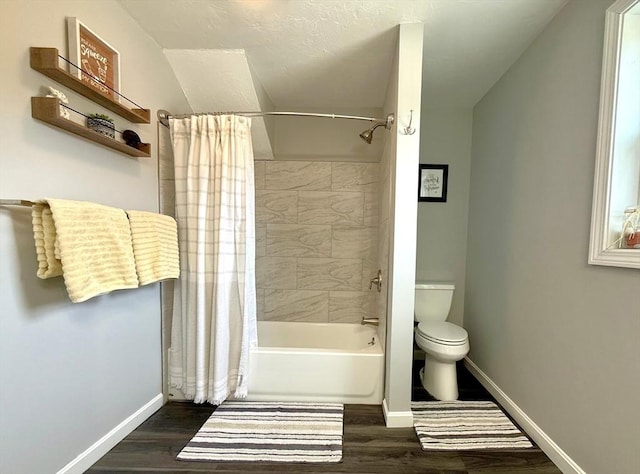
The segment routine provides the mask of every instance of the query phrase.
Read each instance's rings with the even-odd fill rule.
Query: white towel
[[[140,285],[144,285],[170,278],[179,278],[180,274],[177,229],[176,221],[172,217],[151,212],[127,210],[131,232],[136,269]]]
[[[32,220],[39,266],[37,276],[44,279],[62,275],[71,301],[75,303],[85,301],[95,296],[119,289],[134,288],[138,286],[129,222],[123,210],[88,202],[72,201],[56,199],[47,199],[36,203],[32,211]]]

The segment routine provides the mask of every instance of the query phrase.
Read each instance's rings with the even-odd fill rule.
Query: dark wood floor
[[[413,428],[386,429],[381,406],[355,405],[346,405],[344,413],[344,434],[343,459],[341,463],[332,464],[250,463],[221,463],[176,461],[177,454],[191,438],[213,411],[211,406],[180,402],[172,402],[163,407],[89,469],[88,473],[246,473],[314,473],[409,474],[413,473],[432,474],[562,474],[539,448],[511,450],[441,452],[426,452],[421,450]],[[459,382],[460,400],[491,400],[490,396],[478,382],[460,364],[459,369]],[[413,400],[430,400],[431,398],[420,385],[415,366]]]

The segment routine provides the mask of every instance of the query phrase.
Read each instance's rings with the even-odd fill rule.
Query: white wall
[[[612,0],[571,1],[474,109],[467,273],[464,323],[471,339],[470,359],[570,457],[587,473],[640,473],[638,437],[640,370],[638,294],[640,290],[640,273],[636,270],[587,265],[604,28],[604,12]]]
[[[3,2],[0,22],[3,38],[0,49],[3,64],[0,117],[0,198],[33,199],[51,197],[86,200],[123,208],[157,211],[157,184],[155,111],[160,108],[178,111],[187,109],[186,101],[160,49],[114,0],[46,2],[24,0]],[[106,434],[161,393],[160,308],[158,285],[116,292],[77,305],[69,302],[62,278],[39,281],[29,208],[1,207],[0,212],[0,309],[0,471],[14,473],[52,473],[62,469]],[[29,68],[29,46],[55,47],[66,56],[65,16],[76,16],[121,52],[121,90],[144,107],[152,109],[153,124],[135,126],[122,119],[116,120],[117,129],[135,128],[145,142],[152,142],[152,159],[134,159],[31,119],[30,97],[41,93],[42,86],[51,85],[67,93],[72,107],[85,112],[97,111],[114,115]],[[82,463],[73,468],[69,472],[82,471]]]
[[[386,329],[386,347],[385,390],[383,408],[387,426],[392,427],[412,426],[411,401],[411,372],[412,368],[417,212],[417,189],[420,134],[420,115],[422,68],[423,24],[401,24],[399,28],[397,51],[387,93],[385,111],[395,113],[396,123],[392,129],[393,135],[387,144],[383,161],[389,160],[390,197],[389,230],[389,274],[385,276],[388,283]],[[407,126],[411,110],[413,110],[413,125],[417,130],[414,135],[403,135],[402,130]],[[387,174],[383,169],[381,176]]]
[[[417,255],[416,281],[430,281],[453,282],[456,287],[448,320],[459,325],[463,325],[466,256],[469,186],[471,157],[472,109],[431,109],[428,103],[423,103],[421,135],[420,142],[420,163],[449,164],[447,203],[423,202],[418,203]]]

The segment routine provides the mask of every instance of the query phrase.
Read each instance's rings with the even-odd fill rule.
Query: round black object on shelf
[[[137,133],[132,130],[126,130],[122,132],[122,137],[126,144],[134,148],[139,149],[141,142],[141,140]]]

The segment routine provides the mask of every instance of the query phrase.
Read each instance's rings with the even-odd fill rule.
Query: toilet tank
[[[415,286],[415,320],[419,322],[428,321],[445,321],[449,313],[455,286],[450,283],[441,283],[419,282]]]

